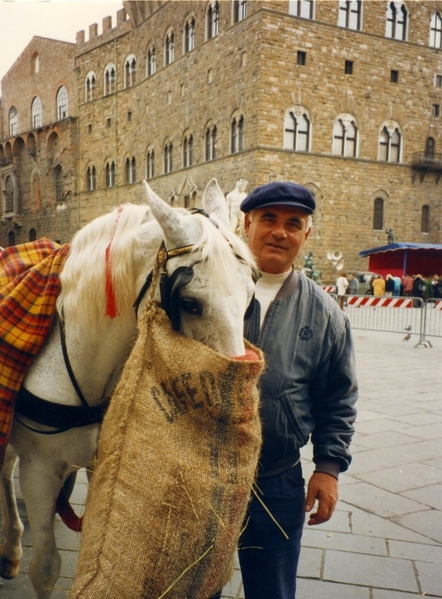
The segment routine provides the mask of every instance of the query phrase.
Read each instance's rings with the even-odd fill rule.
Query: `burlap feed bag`
[[[257,383],[263,364],[262,354],[255,353],[251,360],[235,360],[224,357],[203,345],[172,330],[168,318],[160,308],[153,306],[140,320],[138,338],[110,404],[101,432],[96,468],[92,478],[86,504],[77,573],[70,595],[71,599],[207,599],[227,582],[231,574],[234,552],[241,530],[254,479],[261,443]]]

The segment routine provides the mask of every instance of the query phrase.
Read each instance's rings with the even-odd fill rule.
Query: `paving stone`
[[[299,564],[298,569],[298,576],[302,577],[311,578],[321,578],[321,570],[323,554],[323,550],[307,547],[303,547],[300,556]]]
[[[363,473],[359,475],[360,479],[394,493],[399,493],[408,498],[409,494],[405,495],[404,491],[414,490],[419,487],[424,487],[440,481],[440,470],[436,468],[418,463],[403,466],[403,465],[389,469],[385,469],[380,472]]]
[[[423,596],[420,593],[405,593],[397,591],[391,591],[380,589],[373,589],[373,599],[410,599]]]
[[[366,449],[376,449],[384,447],[396,447],[402,444],[412,443],[415,441],[415,437],[396,431],[384,431],[380,432],[367,434],[358,434],[356,438],[357,442]]]
[[[436,510],[430,510],[417,513],[409,514],[394,518],[395,522],[403,526],[427,536],[429,538],[442,543],[442,523],[441,512]]]
[[[415,566],[417,570],[419,582],[423,593],[430,595],[442,595],[442,568],[438,565],[426,562],[416,562]]]
[[[433,413],[425,412],[420,411],[420,412],[413,414],[409,415],[397,416],[396,419],[400,422],[408,423],[413,425],[417,425],[432,424],[436,422],[440,422],[442,420],[442,416]]]
[[[384,517],[391,517],[396,515],[419,511],[422,511],[422,504],[397,495],[373,485],[361,482],[357,484],[345,487],[342,491],[342,496],[345,501],[368,511]]]
[[[389,551],[389,555],[392,557],[404,558],[417,561],[433,563],[442,565],[442,545],[437,546],[425,544],[411,543],[400,541],[391,540],[388,541]]]
[[[421,426],[414,426],[409,428],[403,429],[408,435],[423,439],[438,439],[442,438],[442,422],[438,422]],[[432,412],[433,417],[435,412]]]
[[[327,549],[333,549],[357,553],[377,555],[382,556],[388,556],[385,539],[350,534],[346,534],[335,532],[328,532],[316,529],[309,529],[304,531],[302,542],[303,547],[314,547]]]
[[[351,530],[354,534],[372,536],[381,538],[399,540],[427,544],[437,544],[437,542],[422,534],[417,533],[410,529],[373,514],[368,514],[362,511],[355,511],[351,516]]]
[[[342,584],[312,580],[305,578],[298,578],[297,585],[296,599],[369,599],[370,597],[368,588],[359,586]]]
[[[363,555],[331,550],[326,552],[323,579],[350,584],[415,592],[419,590],[416,581],[411,561],[400,559]]]
[[[442,512],[442,484],[436,484],[401,493],[406,497],[432,507]]]

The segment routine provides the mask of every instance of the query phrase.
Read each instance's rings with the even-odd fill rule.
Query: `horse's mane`
[[[147,205],[124,204],[110,213],[96,218],[77,232],[73,238],[68,256],[60,277],[61,290],[57,303],[59,314],[75,314],[94,328],[105,315],[107,298],[106,293],[106,248],[110,245],[109,257],[112,275],[112,285],[115,295],[117,309],[121,315],[131,309],[135,294],[135,277],[132,258],[135,235],[141,224],[145,221],[150,210]]]

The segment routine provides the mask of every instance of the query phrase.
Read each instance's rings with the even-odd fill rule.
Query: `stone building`
[[[389,229],[398,241],[441,243],[441,176],[442,34],[442,2],[407,2],[315,0],[248,0],[199,1],[125,1],[113,28],[111,17],[104,17],[100,36],[96,24],[89,26],[89,40],[79,31],[75,51],[76,116],[71,129],[77,128],[77,146],[71,148],[76,170],[75,191],[60,204],[42,193],[52,219],[44,221],[30,191],[29,178],[22,185],[18,216],[24,228],[40,219],[38,234],[66,239],[64,231],[56,229],[62,204],[69,233],[118,203],[144,201],[140,182],[147,177],[155,191],[172,205],[197,206],[206,183],[214,176],[227,194],[241,178],[248,181],[248,189],[269,181],[288,179],[308,186],[319,204],[308,246],[314,253],[315,266],[332,278],[333,270],[328,256],[343,254],[345,269],[366,269],[366,259],[357,258],[360,249],[386,244]],[[5,128],[0,143],[0,165],[5,164],[7,143],[12,150],[14,137]],[[4,87],[3,121],[7,120],[11,104],[11,88]],[[0,166],[0,175],[5,192],[5,170],[16,165]],[[0,243],[7,243],[5,226],[2,221]],[[14,66],[6,77],[12,83],[14,73]],[[2,217],[8,219],[4,199]]]
[[[49,236],[55,240],[68,239],[77,225],[75,204],[71,200],[76,191],[76,146],[77,142],[76,103],[75,44],[38,37],[34,37],[2,80],[2,101],[0,123],[0,187],[2,198],[0,205],[0,246],[13,245],[43,236]]]

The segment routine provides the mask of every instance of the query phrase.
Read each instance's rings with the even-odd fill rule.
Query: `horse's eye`
[[[201,315],[202,313],[202,308],[200,304],[195,300],[191,298],[181,298],[180,301],[180,308],[184,311],[190,314],[197,315]]]

